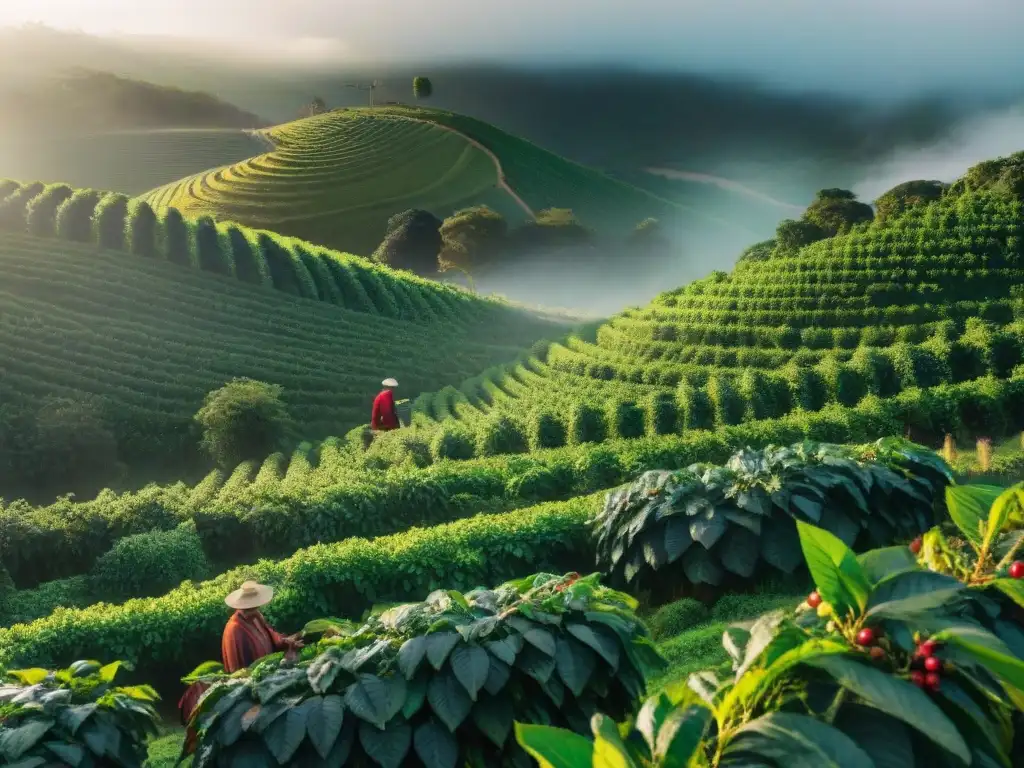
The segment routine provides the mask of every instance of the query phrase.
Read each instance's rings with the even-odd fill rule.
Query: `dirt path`
[[[499,159],[494,152],[476,140],[456,129],[433,121],[405,116],[389,115],[391,119],[397,118],[431,125],[454,134],[458,136],[473,146],[482,151],[490,158],[494,165],[498,180],[497,186],[509,195],[531,218],[537,217],[529,205],[517,194],[507,182]]]
[[[671,179],[684,180],[713,184],[722,188],[764,201],[790,211],[802,212],[805,208],[779,200],[767,194],[746,186],[739,182],[707,174],[663,168],[644,168],[645,172]]]

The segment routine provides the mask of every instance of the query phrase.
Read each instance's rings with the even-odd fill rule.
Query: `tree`
[[[889,190],[875,200],[876,218],[880,221],[885,221],[897,216],[910,208],[940,199],[945,192],[949,185],[937,180],[913,180],[898,185]]]
[[[534,220],[525,223],[511,234],[510,241],[511,247],[518,251],[529,251],[543,249],[557,249],[593,245],[593,233],[579,222],[571,209],[550,208],[539,211]]]
[[[252,244],[238,226],[230,226],[227,231],[227,237],[238,279],[251,284],[266,285],[270,282],[266,267],[261,256],[256,253]]]
[[[849,231],[854,225],[872,221],[875,213],[869,204],[857,201],[855,195],[850,191],[838,189],[826,189],[818,192],[815,199],[804,213],[803,219],[816,225],[829,237]]]
[[[226,253],[214,220],[208,216],[200,218],[197,222],[195,232],[196,260],[201,270],[224,275],[232,275],[230,256]]]
[[[262,459],[281,448],[290,428],[290,420],[282,396],[284,390],[279,386],[246,378],[236,378],[206,396],[203,406],[194,418],[202,430],[202,447],[220,467],[228,469],[250,459]]]
[[[438,255],[442,248],[441,220],[428,211],[416,209],[410,209],[389,218],[387,233],[384,240],[374,253],[373,260],[397,269],[406,269],[423,275],[436,273],[438,269]]]
[[[989,189],[1000,194],[1006,194],[1024,199],[1024,150],[1008,156],[982,162],[968,169],[964,176],[952,185],[948,192],[951,196],[958,196],[968,191],[977,191]]]
[[[118,459],[117,438],[104,420],[102,404],[98,399],[52,397],[44,400],[36,415],[33,460],[35,466],[41,468],[35,480],[38,486],[54,493],[73,491],[83,495],[92,496],[116,478],[123,468]]]
[[[764,261],[770,259],[773,251],[776,246],[776,239],[769,239],[750,246],[741,253],[738,262]]]
[[[418,76],[413,79],[413,93],[416,99],[429,99],[432,94],[432,84],[429,78],[421,76]]]
[[[302,109],[301,115],[305,117],[313,116],[326,113],[328,110],[327,104],[323,98],[318,96],[313,98],[311,102]]]
[[[787,251],[795,251],[804,246],[825,238],[826,235],[818,225],[810,221],[786,219],[777,226],[775,239],[779,247]]]
[[[499,214],[485,205],[459,210],[443,221],[440,230],[442,244],[439,261],[467,269],[484,264],[494,258],[505,244],[508,231],[507,221]]]

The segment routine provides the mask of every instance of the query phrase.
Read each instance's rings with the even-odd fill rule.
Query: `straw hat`
[[[225,603],[230,607],[240,610],[255,608],[265,605],[271,601],[274,592],[272,587],[260,584],[250,580],[244,582],[239,589],[229,594],[225,599]]]
[[[382,386],[389,387],[393,388],[398,386],[397,380],[393,378],[387,378],[382,381]]]

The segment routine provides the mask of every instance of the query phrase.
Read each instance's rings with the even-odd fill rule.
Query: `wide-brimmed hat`
[[[387,378],[382,381],[382,385],[386,387],[397,387],[398,383],[396,379],[392,378]]]
[[[240,610],[255,608],[265,605],[272,600],[274,592],[272,587],[260,584],[250,580],[244,582],[239,589],[229,594],[225,599],[225,603],[230,607]]]

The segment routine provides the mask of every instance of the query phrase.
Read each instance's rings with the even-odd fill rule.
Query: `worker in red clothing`
[[[371,418],[371,430],[376,431],[387,431],[399,428],[400,424],[395,404],[393,390],[398,386],[398,382],[392,378],[387,378],[382,383],[384,388],[376,397],[373,403]]]

